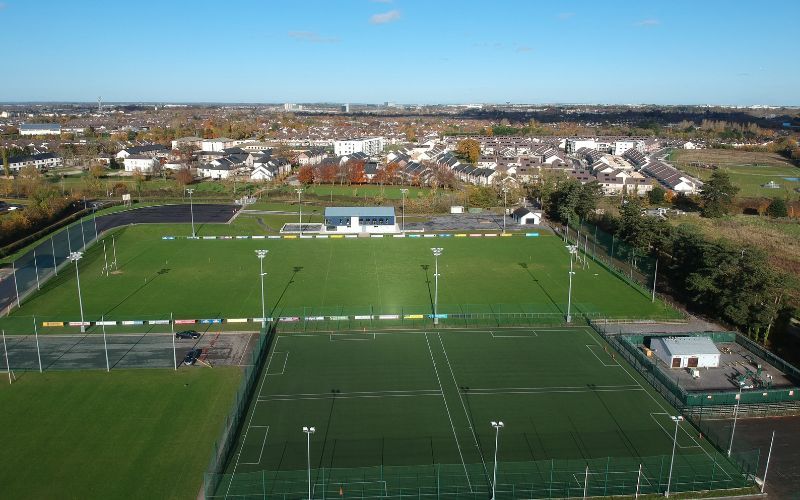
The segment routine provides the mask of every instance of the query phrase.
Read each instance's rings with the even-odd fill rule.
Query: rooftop
[[[325,207],[325,217],[352,217],[356,216],[361,217],[367,216],[390,217],[395,217],[395,212],[394,207]]]

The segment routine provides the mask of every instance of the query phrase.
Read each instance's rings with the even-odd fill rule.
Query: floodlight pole
[[[589,466],[587,465],[585,469],[585,473],[583,491],[583,499],[587,499],[588,482]]]
[[[85,233],[84,226],[84,222],[82,219],[80,222],[82,240],[83,246],[81,250],[81,251],[85,251],[86,247]]]
[[[116,252],[115,235],[112,235],[112,239],[113,257],[113,264],[115,268],[116,270],[117,268],[117,257]]]
[[[40,290],[40,285],[38,269],[38,263],[36,254],[36,250],[34,247],[33,252],[33,257],[35,268],[36,279],[37,285],[37,290]]]
[[[656,260],[654,274],[653,280],[652,297],[651,302],[655,302],[656,284],[658,268],[658,257]]]
[[[506,232],[506,223],[507,201],[507,191],[508,191],[506,186],[502,187],[504,205],[503,216],[503,229],[502,231],[504,235]]]
[[[265,274],[263,270],[263,264],[264,258],[267,254],[269,250],[255,250],[256,254],[259,259],[260,265],[260,276],[261,294],[262,316],[262,328],[266,328],[266,322],[265,299],[264,282],[264,278]]]
[[[110,372],[110,365],[109,360],[107,343],[105,325],[104,315],[102,315],[101,318],[103,338],[105,354],[106,364],[107,368],[107,372]]]
[[[443,248],[437,248],[431,248],[431,249],[435,258],[435,271],[434,275],[435,279],[434,307],[434,316],[433,320],[434,325],[438,325],[438,283],[440,275],[438,269],[438,257],[442,254]]]
[[[734,417],[731,434],[730,440],[729,447],[727,451],[727,456],[730,457],[732,453],[732,448],[738,415],[738,411],[741,399],[742,391],[742,387],[743,386],[739,385],[739,391],[736,397],[736,403],[734,411]]]
[[[775,434],[775,431],[773,430],[767,459],[765,469],[764,476],[762,480],[761,493],[764,493],[767,475],[773,446]]]
[[[404,227],[405,213],[405,197],[409,190],[406,188],[401,188],[400,190],[402,198],[402,227],[401,232],[404,233],[405,231]]]
[[[12,379],[9,361],[6,344],[5,336],[5,332],[6,331],[2,330],[2,335],[4,351],[5,359],[7,367],[7,370],[9,382],[10,386],[12,383]]]
[[[310,451],[310,439],[311,435],[315,433],[315,427],[308,427],[304,426],[302,429],[307,436],[307,452],[308,490],[308,500],[312,500],[312,489],[311,474]]]
[[[665,497],[669,497],[670,488],[674,462],[679,424],[684,418],[681,416],[671,416],[670,418],[676,423],[675,432],[673,442],[672,456],[671,458],[670,467],[666,489],[665,493]]]
[[[494,465],[492,487],[492,493],[491,500],[495,500],[496,496],[497,470],[497,462],[499,443],[499,435],[500,429],[504,427],[504,423],[501,421],[492,421],[491,424],[496,430],[495,448],[494,459]]]
[[[106,271],[106,275],[108,278],[109,274],[109,269],[107,255],[106,244],[105,239],[101,242],[103,243],[104,261],[104,270]]]
[[[174,326],[175,326],[174,320],[173,313],[170,313],[170,319],[171,333],[173,348],[173,358],[174,370],[177,371],[177,357],[175,341],[175,330]]]
[[[302,208],[301,195],[303,191],[303,189],[299,188],[295,189],[295,190],[298,195],[299,217],[299,228],[300,236],[302,236]]]
[[[41,374],[43,371],[41,359],[40,348],[38,336],[38,330],[35,315],[33,318],[33,322],[35,337],[37,351],[37,355],[39,366],[39,370]]]
[[[16,274],[15,261],[12,261],[12,270],[14,281],[15,289],[17,300],[17,307],[19,308],[21,307],[19,294],[18,285]]]
[[[51,235],[51,244],[53,260],[54,270],[55,276],[58,276],[58,272],[57,265],[55,250],[53,237]]]
[[[82,298],[79,275],[79,271],[78,262],[83,256],[83,252],[73,252],[69,255],[69,259],[75,263],[76,274],[77,288],[79,303],[80,312],[81,318],[81,332],[85,332],[84,317],[84,313],[83,309]]]
[[[566,323],[572,323],[571,308],[571,302],[572,284],[573,276],[575,273],[573,270],[573,257],[577,251],[577,247],[574,245],[568,245],[567,247],[569,251],[570,257],[569,285],[568,292],[568,307],[566,317]]]
[[[196,237],[193,214],[193,195],[194,189],[189,189],[185,190],[189,193],[190,199],[190,206],[191,222],[192,234],[192,238],[196,238]]]

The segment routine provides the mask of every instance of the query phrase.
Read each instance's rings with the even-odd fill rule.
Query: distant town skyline
[[[767,0],[745,9],[724,1],[631,3],[622,1],[511,2],[387,0],[305,1],[281,3],[237,0],[221,3],[207,0],[162,3],[144,0],[132,5],[115,3],[3,0],[0,4],[6,67],[0,102],[93,102],[101,95],[106,102],[199,103],[273,103],[290,102],[447,104],[466,103],[660,104],[759,105],[800,105],[800,69],[795,63],[797,50],[792,42],[800,1]]]

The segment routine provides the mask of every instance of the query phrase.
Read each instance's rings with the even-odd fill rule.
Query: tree
[[[314,183],[314,169],[310,166],[306,165],[301,167],[298,171],[298,180],[303,184],[308,185]]]
[[[334,182],[336,177],[338,164],[326,163],[319,167],[318,172],[318,181],[323,184],[329,184]]]
[[[350,184],[360,184],[365,182],[365,161],[349,161],[348,164],[348,180]]]
[[[711,218],[718,218],[728,214],[733,204],[733,201],[740,189],[732,184],[728,172],[721,170],[715,170],[712,174],[710,180],[705,183],[703,187],[701,197],[703,201],[703,205],[702,212],[703,216]]]
[[[99,179],[105,175],[105,169],[100,163],[95,163],[90,166],[88,170],[91,177],[95,179]]]
[[[654,186],[653,189],[648,192],[648,199],[650,204],[657,205],[663,204],[665,202],[666,190],[659,186]]]
[[[2,155],[2,160],[4,172],[4,176],[8,177],[10,176],[10,172],[9,157],[8,150],[5,148],[3,148]]]
[[[477,163],[477,162],[480,157],[480,144],[475,139],[465,139],[458,142],[456,149],[456,153],[465,160],[473,164]]]
[[[194,177],[191,172],[189,168],[184,167],[176,171],[175,175],[175,179],[180,185],[185,186],[190,184],[194,181]]]
[[[785,199],[781,198],[774,198],[768,207],[766,211],[769,216],[774,218],[781,217],[788,217],[788,205]]]
[[[585,220],[596,208],[597,202],[602,194],[602,187],[595,181],[582,185],[577,180],[570,179],[561,183],[550,193],[548,202],[545,204],[548,217],[568,224],[577,223],[578,219]]]

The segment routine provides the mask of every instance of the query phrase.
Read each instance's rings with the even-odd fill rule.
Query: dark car
[[[188,351],[184,359],[184,365],[194,365],[197,360],[202,353],[202,349],[193,349]]]
[[[197,339],[201,336],[200,335],[197,331],[193,330],[187,330],[179,332],[175,333],[176,338],[181,339]]]

